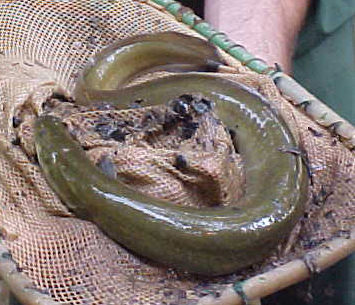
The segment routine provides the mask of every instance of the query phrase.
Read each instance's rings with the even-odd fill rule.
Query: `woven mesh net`
[[[337,236],[349,234],[355,219],[354,190],[355,167],[353,155],[337,138],[305,116],[283,99],[270,79],[249,71],[228,55],[223,54],[227,63],[236,68],[237,73],[224,76],[244,83],[256,89],[268,98],[286,119],[307,154],[313,178],[307,210],[289,239],[264,262],[234,275],[210,279],[195,277],[169,269],[135,256],[108,238],[93,224],[74,217],[49,187],[42,176],[34,155],[31,121],[50,103],[55,105],[61,101],[49,99],[55,91],[70,95],[77,75],[91,55],[116,40],[142,33],[172,30],[196,36],[197,34],[167,14],[143,2],[130,0],[70,1],[46,1],[22,0],[18,1],[1,1],[0,6],[0,128],[0,229],[3,240],[20,268],[33,282],[37,288],[48,292],[55,301],[67,304],[195,304],[201,296],[217,292],[237,279],[243,279],[298,256]],[[128,136],[130,142],[142,141],[136,160],[126,160],[132,155],[131,146],[121,147],[117,141],[109,144],[93,134],[81,132],[92,129],[95,122],[106,115],[106,111],[85,111],[67,114],[66,109],[56,110],[79,135],[77,140],[89,148],[88,153],[93,160],[99,162],[119,149],[127,150],[124,158],[112,161],[117,171],[146,191],[151,194],[161,193],[159,181],[167,181],[165,175],[176,176],[178,181],[187,181],[198,184],[201,177],[204,186],[207,180],[216,189],[215,196],[229,202],[224,193],[235,196],[236,187],[223,169],[228,140],[224,130],[215,129],[213,135],[208,134],[210,115],[199,117],[201,127],[190,141],[184,142],[183,153],[187,153],[198,136],[219,143],[210,153],[205,153],[204,159],[212,158],[207,167],[196,161],[195,165],[202,174],[198,177],[183,176],[171,165],[176,154],[176,134],[161,142],[157,133],[153,142],[144,140],[144,132],[133,133]],[[189,189],[176,182],[173,192],[165,191],[165,197],[178,203],[198,204],[202,201],[193,189]],[[143,120],[152,108],[109,113],[118,120],[137,119]],[[147,183],[142,179],[146,176],[146,159],[159,164],[163,170]],[[243,176],[237,169],[228,174],[239,177],[237,182],[243,183]],[[199,159],[191,155],[190,160]]]

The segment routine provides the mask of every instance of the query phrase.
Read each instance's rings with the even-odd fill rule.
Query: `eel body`
[[[166,66],[166,59],[160,55],[171,51],[171,39],[175,33],[168,33],[169,39],[165,40],[153,35],[143,36],[143,42],[136,38],[121,42],[97,55],[95,63],[90,63],[77,85],[76,98],[83,104],[106,102],[123,109],[136,100],[144,100],[147,105],[160,104],[184,94],[198,94],[213,102],[215,112],[228,128],[233,129],[238,143],[238,151],[242,156],[245,167],[247,184],[245,194],[234,207],[212,208],[199,209],[179,206],[141,194],[118,180],[107,176],[87,158],[84,151],[72,138],[60,119],[50,116],[39,117],[35,125],[35,141],[39,162],[47,181],[65,203],[80,217],[94,222],[110,237],[136,253],[168,266],[203,275],[218,275],[227,274],[262,260],[288,235],[303,212],[307,198],[308,178],[300,156],[280,151],[281,148],[294,148],[297,144],[287,126],[263,97],[243,85],[206,73],[185,73],[153,80],[136,86],[122,88],[122,84],[142,71]],[[145,64],[138,63],[121,77],[118,65],[111,69],[110,64],[121,61],[120,50],[128,45],[133,48],[124,55],[131,60],[136,55],[134,46],[138,43],[143,49],[138,52],[144,52],[144,44],[159,45],[154,64],[142,68]],[[182,58],[178,63],[188,70],[209,70],[209,62],[221,62],[212,47],[193,38],[188,52],[199,53],[193,58],[187,56],[187,66]],[[103,67],[113,75],[109,81],[97,71]],[[191,37],[176,34],[185,44]],[[181,42],[178,49],[184,48]],[[172,59],[171,64],[177,67]],[[154,52],[149,55],[154,58]],[[108,59],[114,53],[114,58]]]

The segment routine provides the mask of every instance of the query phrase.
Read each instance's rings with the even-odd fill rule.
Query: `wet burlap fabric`
[[[218,201],[229,205],[230,198],[240,196],[239,185],[245,184],[237,153],[230,153],[230,137],[223,127],[211,128],[216,119],[212,114],[192,114],[200,127],[187,136],[182,125],[168,136],[162,135],[152,119],[161,109],[143,108],[118,111],[107,109],[72,109],[70,98],[76,77],[92,54],[115,41],[137,34],[171,30],[197,36],[197,33],[148,1],[119,0],[115,1],[43,1],[0,1],[0,221],[1,243],[9,252],[3,252],[2,259],[10,259],[16,263],[19,272],[31,280],[26,287],[35,291],[37,300],[46,295],[55,302],[66,304],[169,304],[202,304],[208,294],[217,297],[226,288],[239,281],[264,272],[300,257],[336,238],[351,240],[355,214],[354,196],[355,166],[353,154],[333,133],[314,122],[284,98],[269,77],[252,72],[226,53],[220,53],[235,72],[223,76],[243,83],[258,91],[271,101],[288,123],[301,147],[306,153],[313,183],[309,192],[309,201],[304,215],[290,236],[265,262],[229,276],[213,278],[194,277],[136,257],[104,235],[94,224],[76,218],[59,199],[46,182],[36,161],[32,136],[32,121],[51,107],[72,129],[92,160],[112,174],[123,176],[127,183],[149,194],[171,200],[178,204],[201,205],[203,190],[212,193],[210,205]],[[105,127],[94,134],[84,132],[95,129],[98,121],[103,122],[109,116],[119,121],[140,121],[140,130],[128,124],[125,131],[126,143],[104,138]],[[198,175],[183,175],[177,163],[178,155],[183,155],[197,171]],[[231,158],[238,161],[233,169],[226,165]]]

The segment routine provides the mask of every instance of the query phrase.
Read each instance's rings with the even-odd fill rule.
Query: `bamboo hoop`
[[[353,230],[349,239],[345,238],[338,238],[323,244],[321,248],[308,253],[301,259],[294,260],[272,270],[253,277],[243,282],[236,283],[233,287],[229,287],[224,290],[219,298],[215,298],[208,296],[200,299],[197,305],[240,305],[244,304],[246,300],[256,300],[272,294],[278,291],[309,278],[313,273],[319,273],[324,270],[333,265],[340,260],[346,257],[355,251],[355,230]]]
[[[49,295],[35,287],[30,279],[21,272],[16,263],[12,258],[11,254],[1,241],[0,244],[0,277],[3,282],[3,286],[9,287],[11,291],[23,305],[60,305],[51,299]],[[5,290],[7,289],[4,287],[4,294],[8,294]]]
[[[327,128],[333,133],[339,136],[343,142],[350,150],[354,150],[355,146],[355,128],[347,121],[342,118],[334,111],[318,99],[293,79],[289,76],[282,72],[276,72],[271,75],[271,77],[282,94],[294,104],[297,107],[301,108],[309,117],[322,126]]]

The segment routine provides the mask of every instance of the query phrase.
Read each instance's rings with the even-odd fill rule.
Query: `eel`
[[[49,184],[64,202],[78,217],[94,222],[111,238],[137,254],[170,267],[206,276],[213,276],[229,274],[265,259],[290,232],[302,214],[308,197],[308,176],[299,154],[284,153],[283,148],[297,148],[297,142],[287,125],[266,99],[255,91],[241,84],[216,76],[212,73],[188,72],[153,80],[126,88],[121,84],[135,76],[135,66],[129,67],[130,71],[121,77],[115,61],[121,62],[120,49],[141,41],[133,37],[131,40],[120,42],[97,56],[97,61],[88,65],[78,83],[75,97],[83,104],[106,102],[121,108],[127,107],[131,102],[140,99],[149,105],[162,103],[185,94],[198,94],[211,101],[215,112],[227,127],[234,130],[239,152],[243,159],[247,181],[245,195],[230,207],[206,208],[183,207],[145,195],[121,182],[106,175],[86,157],[85,151],[72,137],[59,118],[47,114],[37,118],[34,130],[35,142],[39,163]],[[149,65],[148,69],[165,66],[167,62],[161,54],[170,51],[173,40],[161,40],[153,34],[144,37],[143,44],[154,45],[159,42],[158,54],[153,65]],[[193,51],[198,53],[196,61],[187,55],[187,61],[192,71],[198,66],[203,70],[209,70],[209,60],[220,62],[210,45],[208,54],[199,51],[200,44]],[[109,85],[105,86],[106,78],[96,71],[103,66],[111,75]],[[136,49],[132,47],[125,56],[134,58]],[[138,72],[148,70],[138,63],[136,68]],[[117,55],[114,59],[108,59],[112,52]],[[186,68],[185,62],[181,61],[174,68],[181,64]],[[190,37],[186,36],[182,40],[189,41]],[[156,53],[149,53],[149,57],[154,57]],[[111,64],[115,65],[111,72]]]
[[[161,32],[161,33],[137,35],[117,42],[104,49],[93,57],[86,66],[83,72],[76,82],[74,95],[78,103],[85,104],[88,100],[92,101],[93,97],[89,92],[102,91],[109,91],[125,85],[132,79],[149,72],[162,71],[178,72],[187,71],[204,71],[215,72],[223,62],[214,46],[206,41],[198,38],[175,32]],[[115,94],[114,100],[117,100],[117,95]]]

